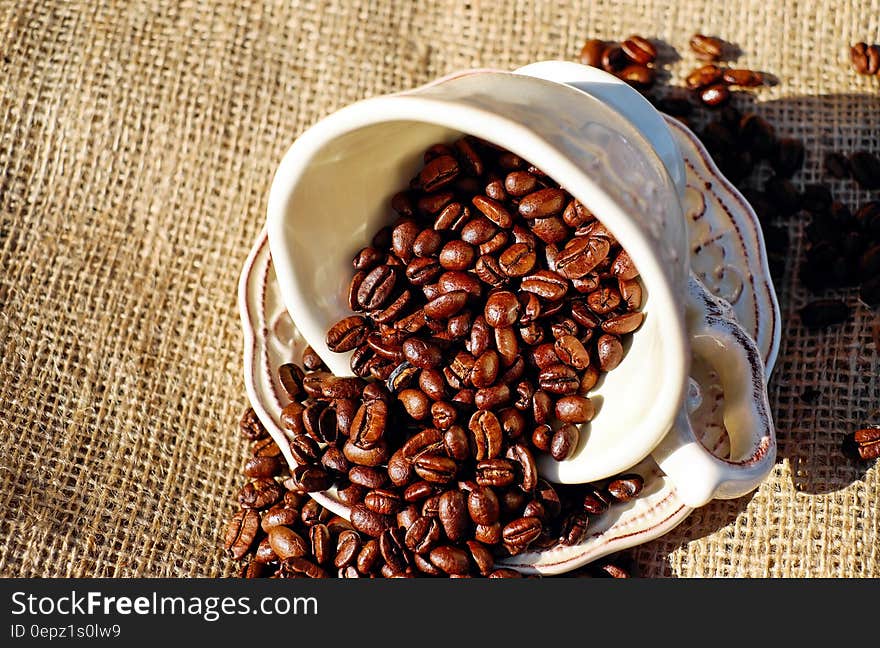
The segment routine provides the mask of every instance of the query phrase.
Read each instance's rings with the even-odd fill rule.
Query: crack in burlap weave
[[[687,50],[688,36],[698,29],[734,41],[744,53],[739,63],[776,74],[782,83],[757,92],[758,108],[780,132],[805,138],[808,158],[798,182],[818,180],[824,150],[880,149],[879,79],[857,76],[848,65],[848,45],[859,40],[880,41],[880,2],[665,1],[485,2],[170,0],[115,2],[108,0],[8,0],[0,4],[0,419],[3,447],[0,459],[0,574],[7,576],[217,576],[238,571],[219,549],[218,538],[231,512],[247,446],[235,428],[245,406],[236,287],[240,266],[263,223],[267,192],[276,164],[295,136],[324,115],[359,98],[412,87],[458,68],[480,66],[510,68],[544,58],[574,58],[586,36],[621,38],[634,31],[666,41],[682,56],[669,69],[677,85],[696,61]],[[803,225],[792,219],[790,263],[778,286],[785,321],[781,355],[770,389],[780,440],[776,469],[754,495],[699,509],[672,533],[631,551],[644,576],[880,576],[880,469],[843,460],[838,448],[844,433],[880,417],[878,350],[871,334],[872,314],[862,305],[848,324],[812,334],[802,328],[795,312],[808,299],[794,271],[804,253]],[[833,182],[835,194],[852,206],[869,197],[850,182]],[[822,392],[815,405],[798,398],[807,386]]]

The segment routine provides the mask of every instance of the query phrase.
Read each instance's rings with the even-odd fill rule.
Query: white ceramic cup
[[[379,228],[394,220],[388,201],[418,171],[423,150],[437,141],[449,141],[467,133],[503,146],[545,171],[597,215],[637,264],[643,282],[645,322],[634,335],[624,359],[591,394],[598,405],[597,417],[583,428],[575,456],[565,461],[541,460],[541,475],[559,483],[593,482],[625,471],[652,453],[670,477],[686,505],[699,506],[714,497],[735,497],[755,489],[775,461],[775,443],[759,353],[745,333],[731,332],[730,318],[707,316],[707,295],[690,278],[685,224],[681,206],[683,183],[680,155],[663,143],[670,133],[659,114],[639,95],[609,75],[588,67],[587,82],[575,88],[541,78],[540,68],[522,74],[481,70],[457,74],[411,91],[364,100],[333,113],[303,133],[290,148],[278,168],[269,196],[267,228],[272,256],[285,305],[301,334],[336,375],[350,375],[349,354],[333,354],[324,343],[327,329],[348,314],[347,289],[352,275],[351,258]],[[731,457],[721,460],[702,447],[688,421],[685,399],[691,354],[694,349],[719,369],[730,413]]]

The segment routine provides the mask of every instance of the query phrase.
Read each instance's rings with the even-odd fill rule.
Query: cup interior
[[[351,375],[349,355],[330,352],[325,343],[326,331],[340,319],[351,314],[347,304],[347,291],[353,272],[351,261],[357,251],[370,243],[374,233],[397,218],[390,206],[390,197],[405,187],[421,167],[423,150],[435,142],[452,142],[465,133],[442,125],[410,120],[394,120],[365,125],[337,136],[316,147],[309,159],[300,160],[300,176],[278,191],[282,198],[275,206],[275,229],[269,228],[273,254],[280,245],[291,268],[278,273],[279,284],[292,317],[305,338],[336,375]],[[582,426],[578,451],[567,461],[540,460],[541,475],[554,482],[579,483],[598,480],[622,472],[647,456],[668,430],[658,423],[658,412],[669,404],[660,402],[685,381],[685,368],[670,366],[670,341],[682,332],[670,330],[669,309],[676,306],[652,298],[652,287],[662,278],[646,276],[643,282],[643,310],[647,315],[641,328],[631,336],[623,362],[604,377],[592,394],[598,411],[592,422]],[[582,187],[565,187],[590,208],[593,196]],[[495,142],[526,157],[509,143]],[[541,160],[529,160],[541,168]],[[270,223],[273,208],[270,197]],[[288,179],[276,178],[276,184]]]

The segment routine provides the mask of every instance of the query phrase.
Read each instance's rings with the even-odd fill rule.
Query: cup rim
[[[663,338],[663,376],[658,378],[659,385],[648,414],[651,420],[662,420],[664,425],[658,425],[654,437],[644,443],[642,456],[622,455],[610,460],[607,472],[611,474],[625,470],[648,455],[669,430],[685,398],[690,358],[683,302],[679,304],[651,241],[626,217],[624,207],[553,144],[527,125],[486,109],[431,95],[420,96],[419,91],[429,89],[435,93],[440,86],[473,76],[469,74],[453,74],[446,78],[403,92],[365,99],[346,106],[325,117],[302,133],[287,150],[276,171],[270,189],[267,206],[268,239],[281,293],[288,308],[302,291],[294,272],[291,251],[285,242],[284,228],[288,205],[297,184],[316,155],[332,141],[351,132],[388,122],[418,122],[445,127],[476,136],[503,147],[535,164],[595,213],[602,214],[601,221],[638,263],[642,281],[646,284]],[[501,77],[518,83],[541,84],[556,91],[577,93],[582,101],[584,93],[559,83],[513,73],[480,70],[473,74]],[[307,340],[323,340],[326,333],[311,315],[306,303],[296,319],[297,325]],[[587,96],[603,107],[601,100]]]

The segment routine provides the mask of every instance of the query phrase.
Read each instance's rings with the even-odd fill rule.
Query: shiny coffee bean
[[[467,501],[465,495],[459,490],[449,490],[440,495],[438,507],[438,516],[446,536],[451,542],[458,542],[464,539],[469,529],[470,524]]]
[[[476,257],[476,252],[473,246],[461,240],[456,239],[446,243],[440,251],[438,258],[439,264],[446,270],[464,271],[472,267]]]
[[[523,278],[521,285],[522,290],[533,293],[540,297],[549,301],[558,301],[562,299],[567,291],[568,287],[568,283],[563,277],[556,273],[548,270],[540,270]]]
[[[623,349],[620,340],[614,335],[606,334],[599,337],[596,348],[600,367],[602,371],[608,372],[617,367],[620,363],[623,357]]]
[[[571,457],[578,444],[579,436],[579,432],[577,427],[570,423],[566,423],[553,434],[550,445],[550,452],[552,457],[558,461],[562,461]]]
[[[481,410],[474,413],[469,422],[469,428],[473,445],[474,457],[478,462],[497,457],[502,448],[503,435],[499,421],[493,411]]]
[[[555,405],[555,415],[558,420],[568,423],[585,423],[591,421],[595,414],[595,409],[591,400],[582,396],[574,395],[570,395],[559,398]]]
[[[326,342],[329,349],[334,352],[343,352],[350,351],[365,342],[369,330],[365,319],[360,316],[350,316],[338,322],[329,330],[326,338]]]
[[[644,481],[640,474],[628,474],[619,477],[611,481],[606,488],[607,492],[616,500],[622,502],[629,501],[638,495],[641,491],[644,485]]]
[[[383,532],[391,527],[393,523],[393,518],[387,515],[383,515],[370,510],[365,504],[358,504],[351,508],[351,522],[356,530],[369,536],[376,538],[380,536]]]

